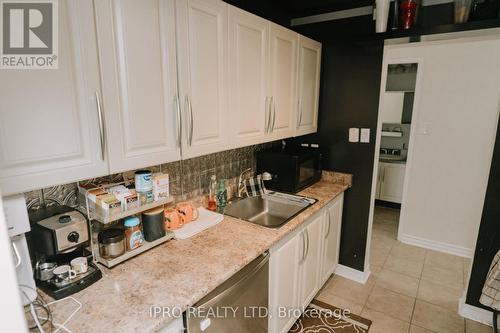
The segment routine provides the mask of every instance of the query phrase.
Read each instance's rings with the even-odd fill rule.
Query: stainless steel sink
[[[276,192],[270,192],[270,193],[259,196],[245,198],[234,201],[225,207],[224,214],[241,219],[270,228],[277,228],[284,224],[308,207],[316,202],[316,199]]]

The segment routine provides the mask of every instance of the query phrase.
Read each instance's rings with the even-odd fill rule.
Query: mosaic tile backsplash
[[[240,148],[216,153],[194,158],[144,168],[156,172],[161,171],[169,174],[170,178],[170,193],[174,196],[176,200],[184,200],[200,196],[207,193],[211,175],[216,175],[218,179],[227,179],[232,182],[236,182],[237,178],[242,171],[248,168],[256,169],[256,158],[257,152],[273,147],[280,146],[280,141],[276,141],[268,143]],[[51,206],[55,204],[72,206],[73,207],[77,206],[77,183],[65,184],[25,193],[28,210],[35,210],[45,205]],[[123,178],[133,174],[135,169],[128,172],[106,176],[98,179],[91,179],[81,182],[98,182],[102,181],[111,182],[121,182]]]

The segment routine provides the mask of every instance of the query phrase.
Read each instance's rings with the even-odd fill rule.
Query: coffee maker
[[[90,239],[88,221],[82,213],[68,206],[55,205],[36,210],[29,214],[31,230],[27,235],[27,239],[34,272],[36,285],[54,299],[61,299],[77,292],[91,285],[102,277],[102,273],[93,261],[91,252],[87,249]],[[71,261],[79,257],[87,258],[87,265],[83,265],[84,269],[78,271],[71,269]]]

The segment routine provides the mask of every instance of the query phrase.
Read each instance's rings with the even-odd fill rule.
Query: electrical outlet
[[[349,131],[349,142],[355,143],[359,142],[359,128],[350,128]]]
[[[370,129],[368,128],[362,128],[361,131],[361,137],[360,141],[363,143],[369,143],[370,141]]]

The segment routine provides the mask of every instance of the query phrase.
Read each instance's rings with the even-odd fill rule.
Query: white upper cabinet
[[[270,35],[270,94],[269,128],[268,132],[271,139],[276,140],[294,136],[297,107],[297,68],[298,34],[288,29],[282,27],[275,24],[271,24]]]
[[[224,2],[217,0],[176,0],[178,52],[179,84],[179,94],[181,103],[183,124],[182,157],[189,158],[219,151],[229,149],[227,137],[228,128],[227,101],[227,6]]]
[[[270,98],[268,94],[269,54],[269,22],[259,17],[231,6],[229,7],[229,105],[231,124],[229,129],[232,133],[233,147],[238,147],[265,142],[267,130],[269,126]]]
[[[175,55],[175,4],[173,0],[95,0],[103,87],[105,117],[110,169],[111,173],[155,165],[180,159],[179,137],[180,129],[176,90],[177,81]]]
[[[299,35],[299,68],[298,91],[298,109],[296,127],[296,136],[312,133],[317,131],[317,123],[319,99],[320,74],[321,56],[321,43]]]
[[[99,78],[99,69],[92,0],[82,1],[59,1],[59,68],[40,70],[1,70],[0,77],[0,187],[3,195],[7,195],[107,174],[108,168],[105,153],[105,142],[101,142],[98,110],[96,96],[101,97]]]

